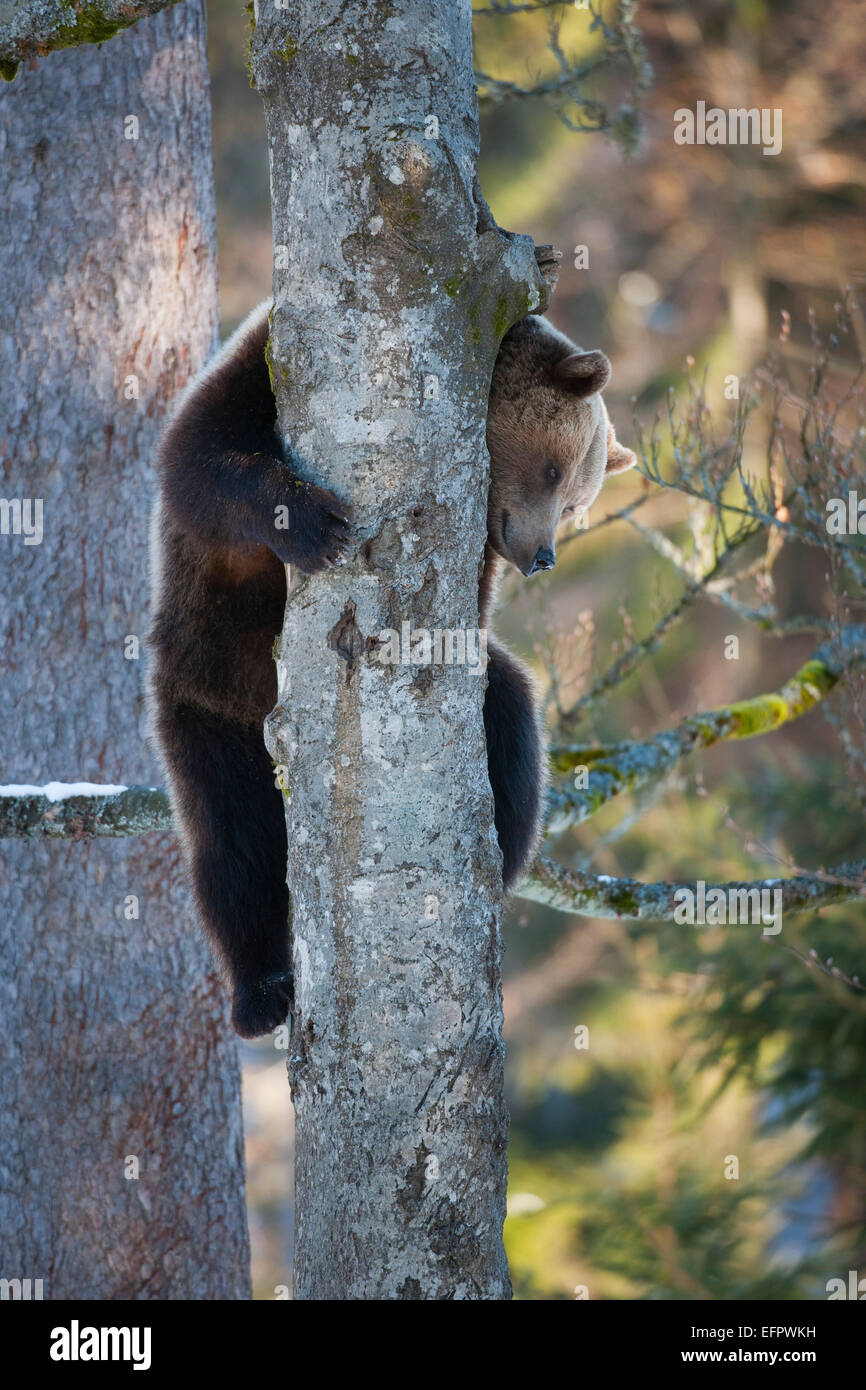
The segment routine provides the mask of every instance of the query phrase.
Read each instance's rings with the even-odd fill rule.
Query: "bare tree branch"
[[[609,748],[590,748],[574,745],[554,747],[549,755],[553,772],[565,775],[585,766],[588,771],[587,786],[551,790],[547,834],[557,834],[592,817],[603,805],[625,792],[632,792],[665,776],[684,756],[700,748],[768,733],[804,715],[832,691],[846,672],[866,664],[866,627],[857,624],[842,631],[837,640],[823,644],[780,690],[687,718],[678,727],[643,740],[625,743]]]
[[[696,883],[643,883],[630,878],[615,878],[569,870],[539,855],[515,891],[516,896],[543,904],[556,910],[582,916],[635,920],[674,921],[678,906],[676,894],[697,893]],[[824,873],[798,875],[788,879],[774,878],[704,885],[704,893],[720,891],[729,895],[780,890],[782,894],[782,913],[796,913],[855,900],[866,896],[866,860],[836,867]]]
[[[755,534],[757,529],[744,524],[702,575],[688,578],[687,586],[676,602],[657,622],[647,636],[634,642],[611,665],[608,669],[569,709],[562,712],[559,722],[563,728],[573,727],[578,721],[578,717],[619,684],[650,654],[657,649],[662,640],[687,613],[696,599],[707,592],[710,585],[717,580],[732,555]]]
[[[151,15],[173,4],[178,0],[0,0],[0,75],[7,81],[13,80],[21,61],[63,48],[106,41],[144,16]]]
[[[530,3],[517,3],[512,0],[490,0],[489,6],[473,9],[473,19],[477,17],[504,17],[527,13],[533,13],[560,7],[569,0],[530,0]]]
[[[93,792],[66,796],[32,793],[16,794],[0,788],[0,839],[81,839],[99,837],[128,837],[172,829],[173,822],[167,793],[159,788],[133,785],[120,791]]]
[[[640,132],[637,101],[650,87],[653,75],[640,31],[635,22],[636,0],[616,0],[606,18],[599,0],[590,0],[585,9],[590,32],[599,35],[599,49],[588,59],[578,62],[566,53],[561,42],[561,0],[539,0],[535,3],[523,3],[519,0],[491,0],[490,4],[473,12],[473,17],[501,17],[537,13],[546,15],[547,49],[556,62],[557,72],[549,77],[539,77],[528,85],[495,76],[476,67],[479,103],[483,108],[532,97],[546,100],[569,129],[576,131],[609,131],[629,153],[636,148]],[[604,103],[584,90],[588,81],[604,69],[615,64],[628,69],[631,98],[623,102],[613,116]]]

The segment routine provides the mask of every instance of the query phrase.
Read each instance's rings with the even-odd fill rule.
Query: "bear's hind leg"
[[[503,880],[506,891],[510,890],[533,854],[538,839],[542,797],[544,789],[543,750],[531,680],[526,671],[505,649],[490,641],[488,647],[488,685],[485,698],[484,713],[489,778],[494,798],[494,820],[503,857]]]
[[[266,1034],[285,1020],[291,1005],[289,899],[286,881],[287,844],[282,796],[275,785],[273,766],[263,742],[263,728],[227,722],[189,705],[159,710],[158,736],[169,770],[174,804],[186,844],[195,893],[205,927],[230,976],[233,994],[232,1022],[243,1038]]]

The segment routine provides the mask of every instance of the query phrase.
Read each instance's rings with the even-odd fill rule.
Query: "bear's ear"
[[[606,474],[610,475],[620,473],[634,467],[636,463],[636,454],[617,442],[613,425],[608,421],[607,434],[607,451]]]
[[[562,358],[552,369],[552,374],[556,383],[577,397],[582,398],[601,391],[607,383],[611,374],[611,364],[603,352],[595,350],[586,352],[573,352]]]

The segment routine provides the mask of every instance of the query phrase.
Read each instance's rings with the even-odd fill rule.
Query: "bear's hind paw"
[[[242,1038],[250,1039],[267,1034],[285,1022],[291,1010],[293,999],[293,972],[284,972],[267,976],[251,984],[240,984],[235,988],[232,1013],[232,1023],[235,1030]]]

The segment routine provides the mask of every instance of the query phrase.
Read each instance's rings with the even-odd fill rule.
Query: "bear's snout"
[[[528,573],[531,575],[538,572],[552,569],[555,564],[555,554],[553,549],[549,547],[543,546],[537,550]]]

